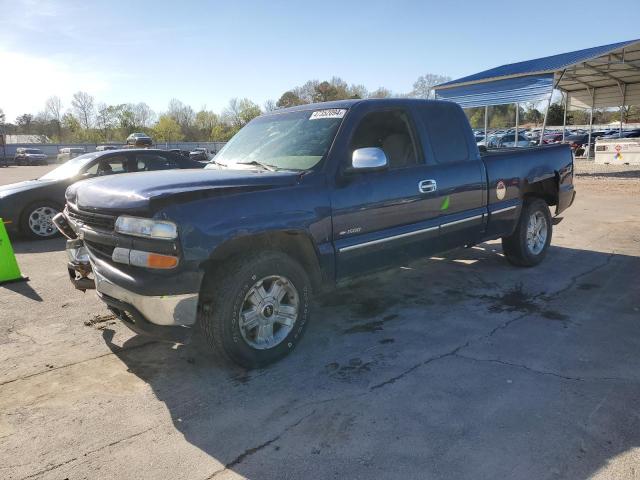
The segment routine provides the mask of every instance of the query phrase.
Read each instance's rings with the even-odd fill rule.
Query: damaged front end
[[[89,253],[83,241],[72,227],[64,213],[59,213],[53,218],[53,222],[60,232],[67,238],[66,249],[68,260],[67,266],[70,280],[75,288],[84,292],[91,289],[95,289],[95,281],[92,275],[92,268],[89,259]]]

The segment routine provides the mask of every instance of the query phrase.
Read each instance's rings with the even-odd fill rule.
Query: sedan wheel
[[[53,217],[59,213],[57,209],[53,207],[45,205],[40,205],[29,212],[27,220],[30,237],[39,238],[51,238],[57,235],[58,231],[53,222]]]

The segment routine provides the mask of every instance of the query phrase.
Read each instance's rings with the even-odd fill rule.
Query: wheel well
[[[556,172],[556,176],[532,183],[527,183],[523,190],[523,195],[524,199],[532,197],[540,198],[546,201],[547,205],[552,206],[557,205],[558,202],[559,186],[558,176]]]
[[[235,238],[227,241],[216,248],[209,259],[203,265],[206,272],[214,272],[220,264],[243,254],[260,250],[271,250],[283,252],[297,261],[305,270],[309,276],[314,290],[318,290],[322,283],[322,276],[318,260],[318,255],[311,239],[304,233],[297,231],[279,231],[253,235],[249,235]]]

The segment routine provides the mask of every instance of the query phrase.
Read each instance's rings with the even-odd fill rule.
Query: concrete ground
[[[530,269],[513,268],[504,260],[497,241],[428,259],[372,277],[319,299],[308,331],[294,354],[264,370],[248,371],[218,363],[200,342],[177,347],[137,337],[114,319],[93,294],[75,291],[67,281],[62,240],[43,242],[16,241],[14,245],[21,268],[31,281],[0,287],[0,479],[76,479],[351,478],[490,479],[638,479],[640,473],[640,174],[604,170],[577,176],[578,199],[554,232],[553,245],[543,265]],[[44,171],[45,167],[0,168],[0,183],[18,180],[20,168]]]

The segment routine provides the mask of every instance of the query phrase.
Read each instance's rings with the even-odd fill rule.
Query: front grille
[[[111,260],[114,248],[116,247],[112,246],[88,241],[85,238],[84,242],[90,251],[92,253],[107,260]]]
[[[77,210],[67,207],[67,215],[72,222],[83,225],[93,229],[113,231],[116,217],[115,216],[100,214],[86,212]]]

